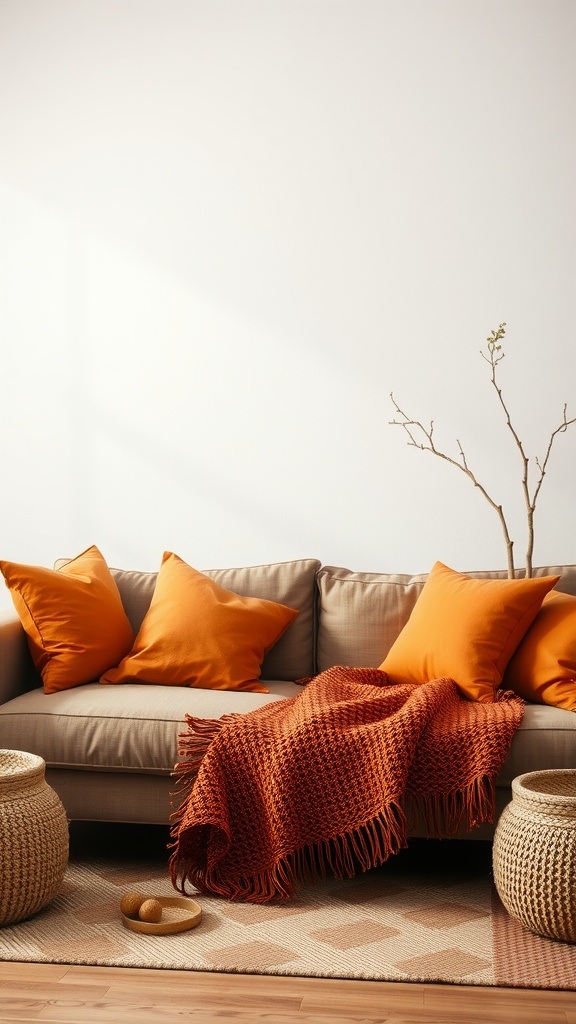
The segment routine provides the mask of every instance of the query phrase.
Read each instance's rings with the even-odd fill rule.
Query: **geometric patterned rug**
[[[191,931],[166,936],[140,935],[123,927],[118,906],[123,893],[137,890],[147,895],[175,895],[168,874],[167,830],[155,827],[72,823],[70,860],[61,891],[46,908],[30,920],[0,929],[0,960],[285,975],[576,990],[576,946],[535,936],[505,913],[492,884],[489,842],[411,840],[408,848],[382,866],[349,880],[328,879],[299,891],[291,902],[251,906],[193,893],[202,908],[202,922]]]

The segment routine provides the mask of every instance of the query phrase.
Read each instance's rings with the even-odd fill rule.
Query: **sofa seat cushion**
[[[499,774],[497,782],[497,786],[508,786],[516,776],[533,771],[576,768],[576,714],[571,711],[550,706],[528,703],[525,708],[523,721],[514,738],[510,750]]]
[[[185,715],[190,714],[203,719],[215,719],[232,712],[244,713],[270,702],[302,692],[295,682],[265,681],[270,692],[266,694],[207,690],[191,690],[187,688],[128,683],[114,688],[95,683],[49,695],[40,688],[36,688],[0,706],[0,748],[25,750],[41,756],[49,767],[83,770],[132,772],[164,775],[170,773],[178,759],[178,734],[185,731]]]
[[[155,776],[169,776],[178,759],[178,735],[185,731],[184,716],[188,713],[204,719],[214,719],[234,711],[244,713],[266,704],[301,692],[301,687],[292,682],[266,681],[270,691],[266,694],[160,687],[150,684],[127,684],[112,689],[96,683],[49,695],[37,688],[15,698],[0,707],[0,747],[26,750],[42,756],[51,770],[63,771],[69,779],[78,772],[106,773],[109,780],[116,772]],[[576,767],[576,716],[573,712],[544,705],[527,704],[523,719],[497,781],[499,787],[509,786],[513,778],[527,771]]]

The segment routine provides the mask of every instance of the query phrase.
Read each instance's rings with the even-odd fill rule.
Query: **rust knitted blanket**
[[[388,684],[386,674],[377,669],[336,667],[325,671],[306,684],[298,696],[269,704],[255,711],[210,721],[187,718],[188,732],[181,738],[184,761],[175,768],[182,800],[174,817],[171,874],[174,887],[185,893],[187,884],[225,897],[259,903],[292,896],[296,881],[312,881],[329,870],[341,878],[380,864],[407,844],[407,803],[417,811],[430,836],[451,834],[493,818],[494,783],[523,714],[523,701],[508,691],[498,693],[495,703],[474,703],[461,698],[453,681],[444,677],[421,686]]]

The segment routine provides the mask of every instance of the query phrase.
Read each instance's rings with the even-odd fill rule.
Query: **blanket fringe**
[[[261,904],[275,899],[286,900],[293,898],[295,884],[312,885],[325,878],[330,871],[336,879],[351,877],[381,865],[391,856],[408,846],[407,831],[421,823],[429,838],[442,838],[472,829],[483,822],[494,820],[494,783],[485,776],[474,780],[465,790],[430,797],[411,793],[407,812],[402,804],[394,802],[382,809],[378,815],[361,826],[342,835],[309,844],[281,858],[270,870],[239,878],[232,884],[225,870],[207,870],[191,866],[183,871],[176,852],[171,855],[169,864],[172,883],[176,889],[186,895],[188,884],[198,891],[216,894],[232,901],[244,901]]]
[[[172,836],[176,837],[178,825],[181,821],[185,804],[185,799],[190,793],[202,761],[212,742],[225,725],[229,724],[241,716],[233,713],[223,716],[219,719],[200,719],[186,714],[185,719],[188,731],[178,735],[179,744],[178,755],[187,759],[175,764],[172,775],[176,780],[170,801],[170,806],[177,808],[170,814],[170,821],[175,823],[172,827]]]
[[[336,879],[355,876],[359,871],[364,872],[383,863],[406,846],[406,815],[400,803],[391,803],[370,821],[347,833],[309,844],[280,858],[270,869],[250,876],[238,877],[233,884],[225,869],[217,866],[212,870],[195,867],[188,861],[189,866],[183,870],[177,852],[171,855],[169,864],[172,883],[176,889],[186,895],[189,884],[199,891],[218,895],[233,901],[243,901],[260,904],[275,900],[286,900],[293,898],[295,884],[312,885],[326,877],[330,871]]]
[[[460,833],[469,832],[484,822],[493,822],[495,813],[495,783],[487,776],[482,776],[475,779],[463,790],[457,790],[446,794],[424,795],[412,791],[408,794],[408,807],[407,811],[408,829],[412,830],[421,824],[428,838],[440,839]]]

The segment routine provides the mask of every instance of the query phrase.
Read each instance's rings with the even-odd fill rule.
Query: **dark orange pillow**
[[[94,545],[56,570],[37,566],[1,561],[0,567],[26,634],[34,663],[42,678],[45,691],[50,694],[98,679],[105,669],[117,663],[132,647],[134,634],[124,610],[117,586],[100,551]]]
[[[423,683],[444,676],[454,679],[463,694],[475,701],[492,702],[509,660],[538,613],[544,597],[558,581],[559,576],[511,580],[476,579],[456,572],[438,561],[431,571],[408,621],[380,666],[393,683]]]
[[[534,621],[508,665],[502,685],[514,691],[528,701],[547,704],[572,711],[576,710],[576,597],[555,590],[547,595]]]
[[[101,683],[120,683],[133,681],[214,689],[269,692],[258,680],[264,656],[299,613],[295,609],[267,600],[241,597],[223,588],[171,552],[165,552],[163,557],[151,603],[130,652],[117,667],[106,671],[101,678]]]

